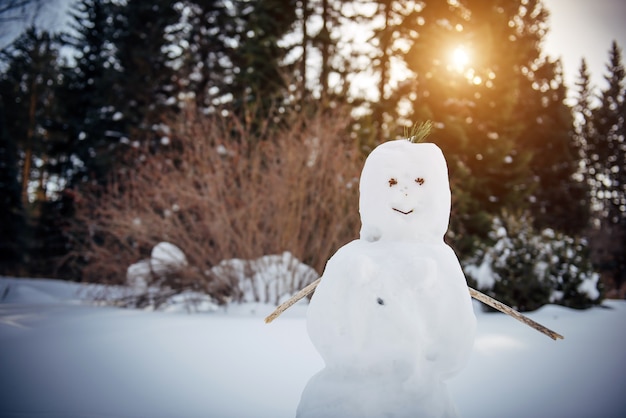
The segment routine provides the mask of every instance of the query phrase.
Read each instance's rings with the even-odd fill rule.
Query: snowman
[[[310,379],[302,394],[297,413],[297,418],[350,417],[455,417],[456,411],[444,383],[464,367],[472,350],[476,324],[467,284],[456,255],[443,239],[448,227],[451,199],[447,168],[443,153],[435,144],[396,140],[380,144],[367,158],[360,181],[360,213],[362,226],[359,238],[341,248],[330,258],[307,311],[307,329],[312,342],[326,366]]]

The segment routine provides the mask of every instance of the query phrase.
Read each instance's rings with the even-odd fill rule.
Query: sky
[[[550,13],[549,24],[550,30],[544,41],[543,47],[546,54],[553,58],[562,58],[567,84],[570,90],[570,96],[574,93],[575,83],[582,58],[586,59],[591,75],[592,82],[596,87],[601,88],[605,86],[604,77],[608,60],[608,52],[613,40],[617,41],[623,52],[626,47],[626,1],[622,0],[543,0],[544,4]],[[47,0],[41,13],[44,17],[42,20],[51,26],[56,27],[61,26],[68,21],[67,16],[68,7],[73,0]],[[0,48],[7,43],[7,36],[3,36],[0,40]],[[622,62],[626,61],[624,53]],[[15,31],[19,31],[19,27],[15,27]]]
[[[612,41],[616,40],[622,51],[622,63],[626,63],[624,52],[626,45],[626,1],[622,0],[543,0],[545,6],[550,12],[549,25],[550,31],[544,41],[544,51],[553,58],[561,58],[564,68],[567,86],[571,89],[575,87],[574,83],[577,77],[582,58],[586,60],[591,76],[592,82],[596,87],[604,88],[606,84],[603,77],[606,73],[606,66]]]

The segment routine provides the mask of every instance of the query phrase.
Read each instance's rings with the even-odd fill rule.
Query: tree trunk
[[[302,14],[302,47],[303,49],[301,61],[301,95],[300,100],[303,107],[307,94],[307,89],[306,85],[307,79],[307,68],[308,46],[309,39],[308,32],[308,28],[307,23],[309,15],[308,6],[308,0],[301,0]]]
[[[26,209],[29,203],[28,188],[30,177],[33,149],[33,138],[35,127],[35,121],[37,102],[37,84],[36,77],[33,77],[30,95],[28,122],[27,131],[25,140],[24,159],[22,170],[22,183],[21,196],[23,208]]]

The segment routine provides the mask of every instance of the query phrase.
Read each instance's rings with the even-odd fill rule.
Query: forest
[[[453,197],[448,243],[457,251],[471,284],[481,280],[471,274],[488,262],[496,281],[485,292],[524,311],[552,302],[583,309],[600,301],[582,290],[581,283],[596,274],[601,297],[626,298],[626,79],[621,48],[616,42],[606,47],[605,87],[593,86],[585,61],[581,60],[575,92],[567,92],[561,62],[542,52],[549,14],[541,0],[419,0],[194,0],[166,1],[77,0],[72,7],[70,28],[55,34],[32,25],[0,52],[0,276],[55,278],[78,282],[124,284],[128,266],[146,257],[158,242],[172,242],[186,254],[185,268],[175,274],[154,274],[153,281],[174,293],[189,289],[206,293],[221,303],[237,297],[237,285],[227,277],[217,277],[211,269],[225,259],[251,259],[287,251],[321,274],[326,261],[338,248],[359,235],[358,182],[364,159],[377,144],[400,137],[417,122],[432,121],[430,138],[446,155]],[[0,22],[19,18],[18,9],[38,2],[10,0],[0,12]]]

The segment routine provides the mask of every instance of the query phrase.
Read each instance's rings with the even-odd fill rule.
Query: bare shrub
[[[251,259],[287,251],[321,273],[326,261],[339,247],[357,236],[359,224],[358,207],[358,178],[362,162],[359,153],[346,134],[349,117],[341,111],[304,117],[293,115],[288,123],[266,130],[262,137],[251,135],[244,122],[230,115],[204,116],[188,108],[170,127],[170,151],[156,156],[147,156],[135,171],[119,171],[105,190],[85,194],[77,210],[77,220],[82,229],[73,231],[87,237],[75,254],[88,261],[82,272],[85,281],[123,283],[128,266],[146,257],[154,245],[162,241],[171,242],[183,250],[189,263],[177,274],[167,278],[167,285],[170,289],[203,291],[223,302],[236,293],[234,279],[215,276],[210,269],[221,261],[233,258]]]

